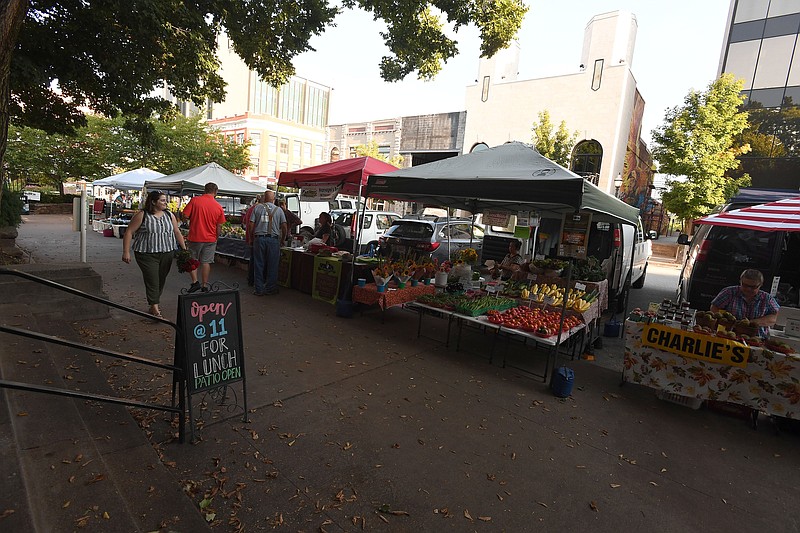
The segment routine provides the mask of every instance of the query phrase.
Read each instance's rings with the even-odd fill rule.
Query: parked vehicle
[[[359,214],[362,221],[362,232],[360,238],[360,246],[359,253],[364,253],[369,250],[371,245],[376,250],[379,246],[379,238],[393,225],[394,221],[401,218],[401,215],[393,212],[383,211],[365,210],[363,215]],[[335,225],[342,228],[345,234],[345,239],[344,248],[351,251],[356,231],[355,220],[355,210],[349,210],[347,211],[331,211]]]
[[[285,199],[287,208],[295,214],[302,220],[302,224],[297,228],[290,228],[290,231],[303,235],[306,242],[312,239],[318,226],[318,220],[320,213],[333,211],[339,209],[348,209],[355,210],[360,206],[356,198],[341,196],[329,201],[310,201],[300,200],[300,193],[281,193],[278,195]],[[332,246],[343,247],[347,238],[345,230],[335,224],[333,230]]]
[[[450,259],[456,251],[469,247],[474,248],[480,256],[484,235],[484,229],[482,225],[473,224],[471,219],[448,219],[440,217],[420,218],[412,218],[406,217],[395,220],[393,225],[379,238],[381,255],[397,258],[407,255],[428,256],[441,262]]]
[[[248,204],[242,203],[241,198],[235,197],[216,196],[216,200],[223,208],[225,216],[242,216],[249,206]]]
[[[687,300],[694,309],[708,310],[712,301],[722,288],[738,284],[741,271],[751,268],[761,271],[764,277],[763,290],[774,293],[781,306],[799,307],[800,286],[800,234],[777,231],[760,231],[720,226],[699,225],[691,241],[687,234],[680,234],[677,243],[689,246],[679,280],[677,295],[680,300]],[[717,211],[721,212],[797,196],[797,191],[746,188]]]
[[[652,244],[649,236],[644,233],[641,219],[636,227],[626,224],[592,221],[587,242],[587,256],[592,256],[599,260],[608,274],[609,286],[609,301],[616,301],[615,308],[618,312],[624,311],[627,294],[630,288],[642,288],[645,282],[648,263],[652,253]],[[492,226],[487,227],[482,249],[481,264],[490,259],[500,262],[508,251],[508,241],[512,239],[516,222],[516,216],[512,214],[508,227]],[[546,234],[549,238],[540,240],[536,253],[549,257],[557,257],[558,253],[557,245],[562,225],[562,219],[543,218],[540,222],[539,236]],[[530,256],[531,251],[525,246],[520,253]],[[633,263],[631,263],[631,254],[633,250]]]

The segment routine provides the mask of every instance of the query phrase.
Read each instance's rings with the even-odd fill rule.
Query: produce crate
[[[662,391],[657,391],[656,395],[658,399],[684,406],[694,410],[698,409],[703,405],[704,400],[697,398],[693,398],[680,395],[676,393],[672,393],[661,390]]]

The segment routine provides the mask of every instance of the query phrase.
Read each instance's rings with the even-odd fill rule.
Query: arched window
[[[469,152],[470,153],[477,152],[488,149],[488,145],[484,142],[476,142],[472,147]]]
[[[339,148],[334,146],[331,150],[330,155],[330,162],[334,162],[340,160]]]
[[[599,176],[602,164],[603,150],[599,142],[595,140],[585,140],[578,143],[574,148],[571,163],[571,170],[577,174],[585,177],[592,175]]]

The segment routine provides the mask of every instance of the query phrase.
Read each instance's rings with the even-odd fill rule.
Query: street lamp
[[[623,181],[620,171],[614,181],[615,191],[615,197],[619,198],[619,191],[622,185]]]

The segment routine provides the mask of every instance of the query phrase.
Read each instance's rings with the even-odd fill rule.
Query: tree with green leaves
[[[750,145],[736,143],[736,139],[748,126],[748,114],[740,109],[743,100],[741,80],[737,80],[730,74],[724,74],[718,79],[713,81],[704,92],[690,91],[684,100],[684,104],[670,109],[666,112],[663,125],[653,130],[653,156],[658,162],[658,171],[675,177],[667,180],[667,188],[662,197],[665,208],[687,222],[707,214],[733,196],[739,188],[751,184],[747,174],[739,178],[730,178],[725,174],[739,165],[737,157],[750,151]]]
[[[538,122],[534,122],[532,128],[533,132],[532,139],[535,148],[542,155],[564,167],[569,168],[569,163],[572,151],[578,136],[578,131],[570,133],[564,120],[560,123],[557,132],[553,132],[554,125],[551,121],[549,111],[545,110],[538,114]]]
[[[359,157],[368,156],[393,165],[399,168],[402,166],[404,159],[401,155],[397,154],[390,158],[380,153],[378,144],[376,140],[371,140],[365,145],[358,145],[353,148]]]
[[[154,131],[147,144],[142,144],[139,137],[124,127],[125,117],[112,119],[96,116],[87,116],[87,126],[77,128],[75,135],[49,134],[39,129],[11,126],[9,130],[9,143],[6,155],[6,166],[10,180],[31,181],[61,190],[65,179],[85,179],[91,181],[124,171],[144,167],[170,174],[214,161],[233,171],[246,169],[249,165],[249,143],[236,143],[213,131],[208,131],[199,117],[184,117],[179,115],[168,120],[149,120]]]
[[[312,49],[308,41],[334,24],[334,17],[344,9],[364,9],[385,22],[388,29],[381,34],[389,51],[380,64],[382,78],[395,82],[416,71],[422,79],[430,79],[440,71],[443,63],[457,54],[457,43],[445,34],[437,9],[455,31],[471,23],[480,30],[482,56],[489,57],[507,46],[517,33],[528,9],[522,0],[434,0],[430,2],[419,0],[343,0],[340,7],[323,0],[304,2],[271,2],[252,0],[210,0],[202,2],[172,2],[160,0],[6,0],[0,4],[0,130],[0,173],[6,149],[9,122],[53,132],[70,133],[86,123],[82,105],[110,118],[122,114],[138,118],[127,125],[145,136],[152,131],[146,120],[155,114],[165,116],[175,112],[173,104],[153,94],[155,88],[165,87],[179,99],[203,106],[207,100],[221,102],[225,91],[216,54],[218,38],[225,31],[233,48],[246,65],[275,87],[281,85],[295,72],[291,62],[297,55]]]

